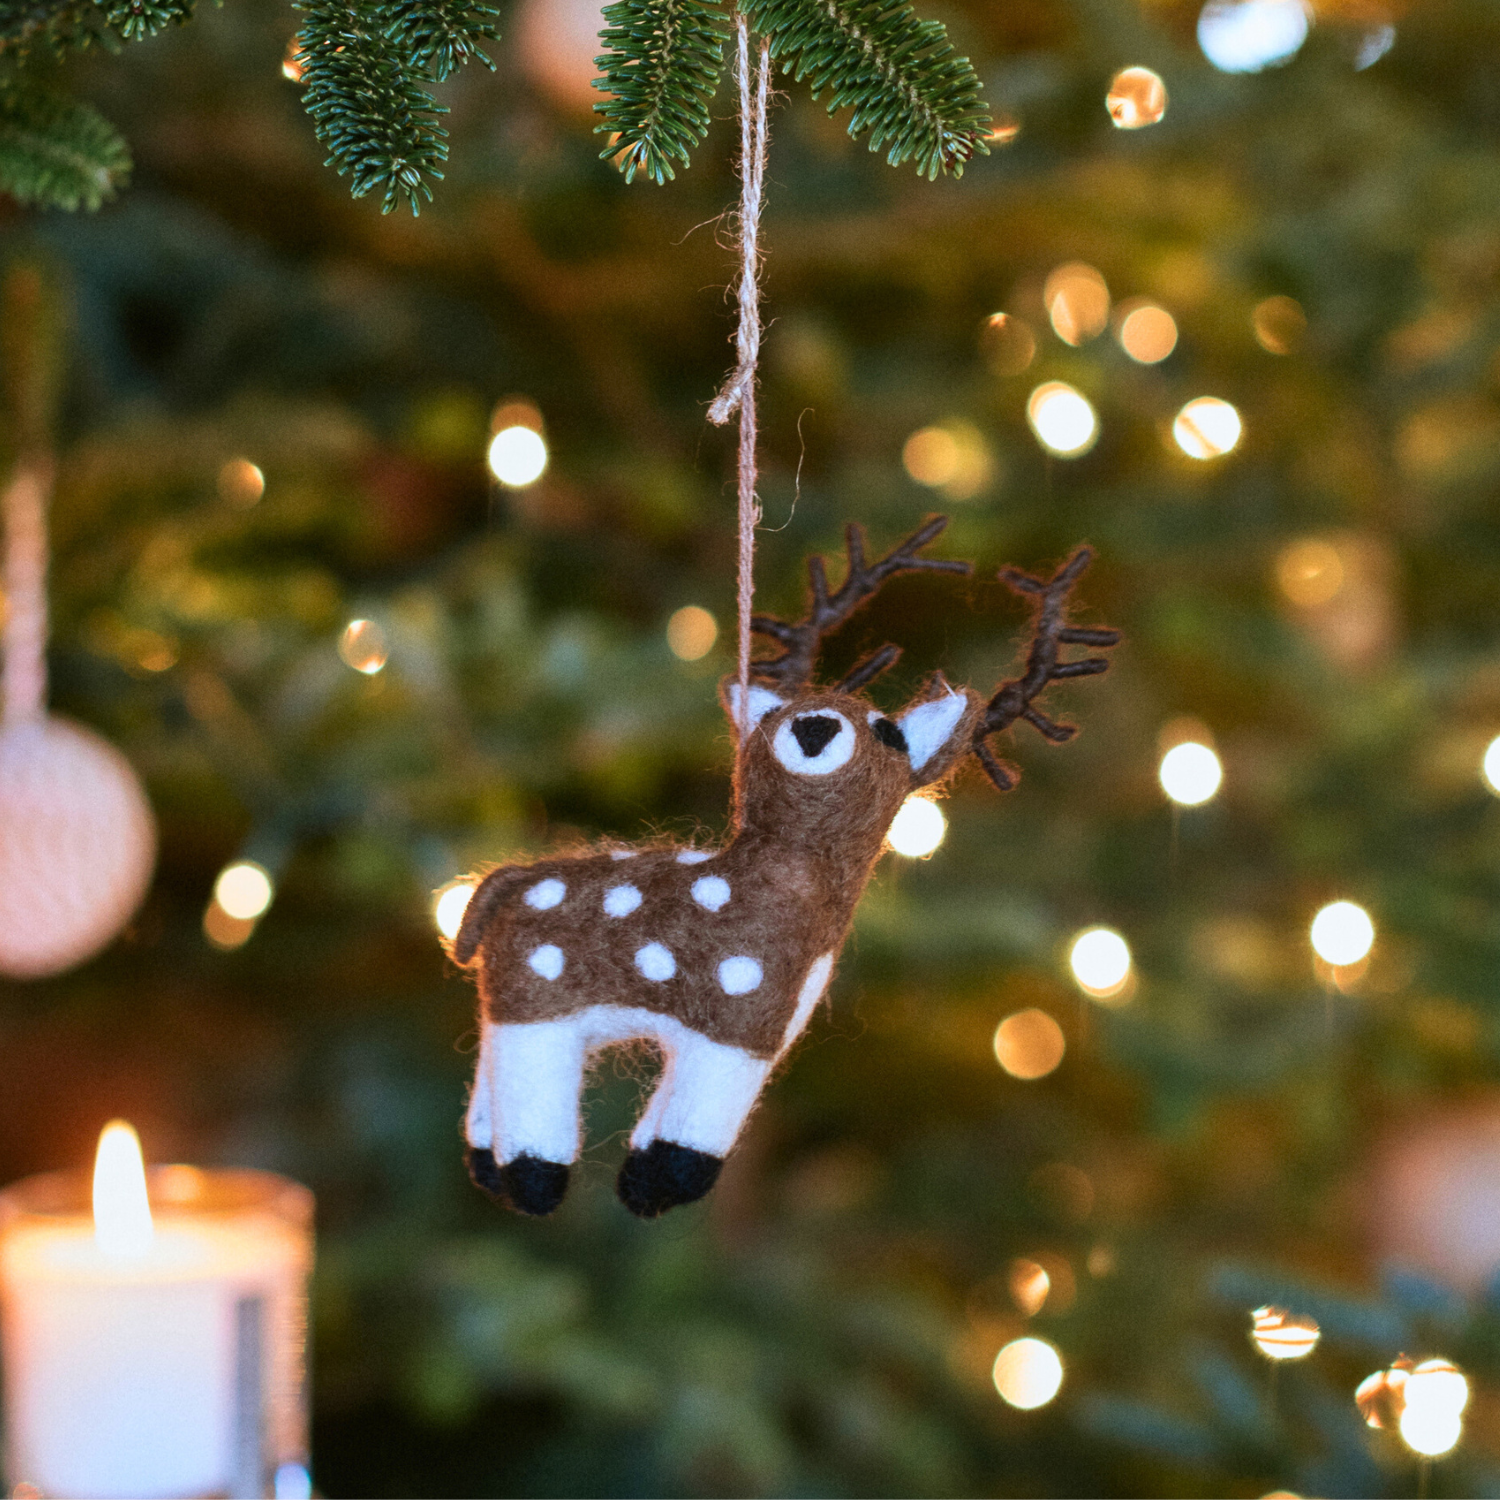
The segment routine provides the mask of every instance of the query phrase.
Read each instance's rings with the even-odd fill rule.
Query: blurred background
[[[977,64],[1000,126],[991,156],[934,185],[886,167],[792,83],[775,111],[768,204],[759,603],[795,612],[808,551],[837,552],[850,518],[888,547],[937,509],[954,518],[936,553],[976,559],[975,579],[901,579],[835,642],[829,670],[892,638],[907,654],[876,696],[894,707],[934,668],[984,691],[1013,669],[1026,615],[993,574],[1096,546],[1080,617],[1126,631],[1107,677],[1052,693],[1082,734],[1062,750],[1018,734],[1022,786],[1001,798],[971,768],[942,804],[947,835],[928,857],[886,856],[822,1011],[706,1204],[642,1224],[615,1202],[612,1182],[645,1075],[607,1063],[588,1101],[589,1150],[564,1209],[540,1223],[498,1211],[466,1183],[458,1134],[475,1039],[472,984],[441,954],[432,893],[479,862],[528,857],[580,837],[721,831],[731,745],[714,697],[733,633],[733,438],[703,416],[730,359],[732,255],[715,221],[736,195],[730,98],[692,168],[666,187],[622,183],[589,131],[597,10],[581,0],[526,0],[503,11],[495,75],[470,68],[444,86],[453,159],[430,209],[384,217],[325,168],[286,59],[297,13],[270,0],[234,0],[185,27],[67,72],[134,145],[134,184],[97,215],[0,209],[0,255],[43,270],[68,327],[54,530],[52,702],[121,745],[145,778],[162,830],[156,883],[124,938],[65,978],[0,985],[0,1178],[87,1162],[106,1118],[133,1119],[152,1158],[274,1167],[318,1194],[313,1470],[325,1495],[1335,1495],[1500,1495],[1500,807],[1482,769],[1500,714],[1500,15],[1486,0],[1266,0],[1243,11],[1182,0],[951,0],[929,7]],[[1354,1387],[1401,1356],[1456,1360],[1474,1388],[1458,1447],[1429,1465],[1355,1406]],[[1247,1336],[1264,1303],[1289,1310],[1282,1336],[1306,1357],[1272,1362]],[[257,861],[273,888],[224,907],[214,882],[235,860]]]

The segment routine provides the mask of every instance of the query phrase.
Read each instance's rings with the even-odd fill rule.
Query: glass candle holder
[[[306,1383],[307,1289],[313,1258],[313,1195],[298,1184],[268,1172],[170,1165],[146,1173],[153,1231],[146,1247],[123,1258],[96,1241],[88,1173],[62,1172],[29,1177],[0,1192],[0,1347],[3,1351],[6,1473],[12,1493],[30,1496],[158,1497],[290,1497],[310,1494]]]

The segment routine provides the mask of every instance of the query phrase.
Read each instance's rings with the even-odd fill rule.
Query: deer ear
[[[785,700],[769,689],[752,682],[748,689],[748,726],[754,728],[766,714],[784,705]],[[740,707],[740,684],[736,681],[730,681],[723,685],[721,691],[725,708],[733,726],[738,730],[741,722]]]
[[[970,699],[966,693],[956,691],[940,678],[936,681],[943,694],[909,710],[897,721],[906,742],[908,756],[917,785],[936,778],[952,760],[952,755],[939,754],[947,749],[957,727],[969,709]]]

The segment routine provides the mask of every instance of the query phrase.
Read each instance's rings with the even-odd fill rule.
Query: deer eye
[[[795,715],[783,721],[774,735],[772,749],[779,763],[785,768],[798,774],[816,776],[826,775],[845,765],[855,752],[855,738],[853,726],[843,715],[830,710]]]
[[[908,743],[902,730],[894,721],[887,717],[872,712],[869,721],[872,732],[879,741],[886,746],[903,754],[908,754]]]

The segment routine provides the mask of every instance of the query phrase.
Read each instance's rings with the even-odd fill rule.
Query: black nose
[[[794,720],[792,727],[793,734],[803,754],[809,758],[815,758],[838,733],[841,726],[838,719],[825,715],[807,715]]]

